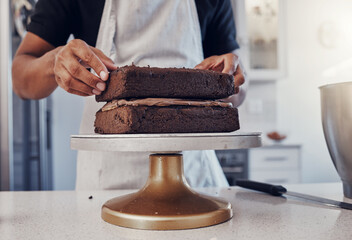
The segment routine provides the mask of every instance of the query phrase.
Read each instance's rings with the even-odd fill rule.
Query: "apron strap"
[[[110,59],[115,59],[116,52],[114,44],[115,40],[117,26],[116,7],[116,0],[106,0],[105,3],[103,12],[100,24],[97,40],[96,44],[96,48],[100,49],[106,56],[110,56],[112,58]]]

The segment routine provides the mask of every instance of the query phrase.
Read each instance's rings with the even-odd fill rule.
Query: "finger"
[[[235,89],[234,94],[240,93],[239,92],[239,87],[235,87]]]
[[[204,60],[199,64],[195,66],[195,69],[207,70],[211,68],[214,64],[214,62],[210,59],[208,58]]]
[[[108,79],[108,71],[106,67],[102,62],[97,56],[85,42],[80,40],[75,40],[77,41],[71,41],[70,44],[71,48],[70,48],[75,56],[76,56],[93,69],[100,77],[104,81]]]
[[[67,92],[72,94],[86,97],[87,96],[91,96],[85,93],[83,93],[79,91],[71,89],[70,88]]]
[[[62,71],[60,74],[61,82],[63,86],[62,86],[67,92],[72,93],[71,89],[72,90],[78,91],[80,92],[87,95],[91,95],[95,94],[96,95],[100,95],[101,93],[101,91],[95,90],[97,89],[91,87],[72,76],[68,71]]]
[[[222,71],[224,67],[224,59],[219,59],[218,62],[217,62],[213,65],[212,65],[210,69],[214,71],[221,72],[222,72]]]
[[[224,57],[223,56],[219,56],[219,57],[215,59],[217,61],[214,61],[213,66],[213,68],[217,68],[222,65],[223,65],[224,61]]]
[[[72,90],[78,91],[85,94],[90,95],[94,94],[95,95],[100,95],[101,93],[101,91],[95,89],[90,87],[83,83],[78,80],[74,80],[76,81],[72,81],[70,90],[71,89]]]
[[[238,66],[234,75],[234,81],[235,87],[238,87],[244,84],[245,80],[244,75],[242,71],[241,67]]]
[[[225,56],[224,63],[224,67],[222,73],[227,73],[231,75],[233,75],[236,69],[235,66],[235,60],[232,54],[228,54],[230,55]]]
[[[87,69],[90,68],[88,65],[80,60],[79,61],[79,62],[81,65]]]
[[[109,70],[116,70],[117,68],[117,67],[113,61],[113,60],[108,57],[100,50],[96,48],[92,47],[90,47],[92,50],[100,59],[107,68]]]
[[[206,66],[203,62],[199,64],[194,67],[196,69],[204,70],[208,68]]]
[[[106,83],[96,76],[87,70],[83,65],[79,63],[79,61],[73,58],[72,59],[74,60],[67,62],[69,61],[65,61],[63,64],[65,68],[70,74],[73,77],[87,84],[87,85],[100,91],[104,91],[106,86]]]
[[[79,91],[67,88],[67,91],[65,88],[63,84],[64,81],[59,77],[57,76],[55,77],[57,82],[58,82],[58,85],[66,91],[72,94],[78,95],[81,96],[91,96],[87,94]]]

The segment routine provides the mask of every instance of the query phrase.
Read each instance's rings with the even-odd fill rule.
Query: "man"
[[[109,71],[115,70],[119,66],[127,65],[133,63],[140,66],[177,67],[194,67],[234,74],[236,92],[240,92],[229,99],[237,106],[244,100],[244,88],[239,88],[244,82],[243,72],[238,63],[238,57],[233,53],[238,47],[236,40],[236,33],[230,0],[175,0],[171,1],[159,0],[94,0],[39,0],[28,31],[14,58],[12,71],[14,91],[21,97],[27,99],[40,99],[49,96],[58,86],[70,93],[82,96],[99,95],[106,87]],[[145,155],[134,153],[116,153],[78,152],[77,188],[137,188],[145,181],[146,173]],[[193,186],[213,186],[226,185],[226,181],[217,162],[213,151],[184,152],[186,176]],[[87,97],[81,128],[81,132],[92,132],[94,115],[100,106],[92,97]],[[71,33],[76,39],[66,43]],[[86,68],[91,68],[96,74],[89,72]],[[113,159],[120,159],[120,164]],[[209,169],[203,175],[204,169]]]

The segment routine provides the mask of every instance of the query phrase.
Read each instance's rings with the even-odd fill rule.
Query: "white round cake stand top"
[[[76,150],[97,151],[112,151],[135,152],[143,152],[166,153],[179,152],[187,150],[215,150],[236,149],[240,149],[260,147],[262,145],[261,138],[261,133],[255,132],[249,133],[234,131],[236,132],[224,133],[186,133],[164,134],[89,134],[71,135],[71,148]]]

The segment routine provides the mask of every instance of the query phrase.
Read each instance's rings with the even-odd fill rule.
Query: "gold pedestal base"
[[[230,203],[217,198],[200,194],[193,191],[186,182],[183,173],[182,154],[156,154],[150,156],[150,172],[148,180],[145,186],[138,192],[115,198],[108,201],[102,206],[102,217],[105,221],[115,225],[132,228],[141,229],[159,230],[186,229],[202,227],[218,224],[229,220],[232,216],[232,208]]]

